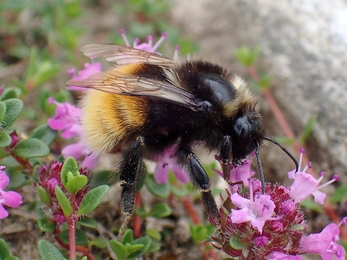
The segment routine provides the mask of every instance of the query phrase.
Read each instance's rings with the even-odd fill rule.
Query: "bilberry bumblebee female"
[[[262,128],[262,118],[255,108],[256,100],[247,88],[245,83],[239,76],[234,76],[218,65],[204,61],[191,59],[183,60],[172,60],[155,53],[150,53],[129,47],[104,44],[90,44],[81,49],[89,58],[103,57],[107,60],[115,63],[115,67],[106,72],[99,72],[84,80],[78,81],[68,81],[68,85],[89,88],[81,102],[84,115],[82,121],[85,131],[86,141],[95,152],[119,152],[123,158],[119,166],[120,180],[123,188],[121,202],[126,225],[132,215],[134,206],[136,181],[143,168],[143,158],[153,160],[167,148],[175,146],[174,157],[190,176],[191,182],[202,191],[202,199],[207,214],[218,222],[219,213],[210,190],[210,181],[204,169],[192,151],[193,146],[202,146],[210,151],[216,151],[220,160],[225,180],[229,182],[230,165],[237,168],[252,151],[256,152],[262,182],[264,187],[263,176],[259,159],[259,148],[263,140],[273,140],[265,137]],[[124,224],[120,232],[124,231]]]

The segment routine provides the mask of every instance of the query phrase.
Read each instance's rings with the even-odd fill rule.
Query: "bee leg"
[[[121,238],[133,214],[135,201],[136,187],[136,181],[138,176],[143,169],[142,152],[142,148],[144,145],[144,137],[138,137],[129,150],[124,154],[123,161],[120,167],[120,180],[122,188],[121,201],[121,206],[122,212],[125,216],[121,227],[119,231],[118,237]]]
[[[202,199],[203,204],[206,212],[209,217],[216,223],[218,228],[219,218],[219,214],[217,206],[210,190],[210,181],[208,176],[206,172],[195,156],[192,152],[186,149],[177,149],[176,155],[178,160],[184,167],[190,175],[193,185],[201,189]]]
[[[232,147],[231,146],[231,139],[229,135],[226,135],[223,140],[221,145],[220,154],[221,165],[224,178],[229,184],[230,182],[230,167],[231,151]]]

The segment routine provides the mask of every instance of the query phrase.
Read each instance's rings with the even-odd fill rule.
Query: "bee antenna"
[[[263,170],[260,158],[260,154],[259,153],[260,147],[259,142],[256,142],[256,148],[255,152],[257,161],[257,163],[259,171],[260,180],[262,185],[262,194],[266,193],[265,192],[265,182]]]
[[[271,142],[279,147],[291,158],[294,163],[296,167],[296,171],[294,172],[298,172],[299,165],[297,161],[294,157],[288,150],[275,140],[268,137],[263,137],[263,139],[268,141]]]

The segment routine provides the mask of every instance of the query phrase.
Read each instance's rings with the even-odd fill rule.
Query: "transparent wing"
[[[178,104],[189,108],[194,111],[199,110],[199,104],[193,94],[168,82],[145,78],[123,73],[114,68],[114,69],[107,72],[99,72],[84,80],[77,81],[71,80],[67,82],[67,85],[94,89],[115,94],[142,96],[148,96],[158,98],[177,103]]]
[[[110,44],[90,44],[85,46],[81,49],[84,55],[92,59],[98,57],[104,57],[107,61],[114,62],[118,65],[121,65],[135,63],[149,63],[155,65],[159,65],[167,67],[172,67],[175,63],[173,60],[164,57],[156,53],[151,53],[133,48],[131,47],[121,46]]]

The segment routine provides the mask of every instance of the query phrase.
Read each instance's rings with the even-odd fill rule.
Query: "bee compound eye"
[[[247,117],[243,116],[245,117],[241,117],[236,120],[233,129],[235,134],[238,138],[243,139],[247,138],[251,133],[250,133],[252,128],[250,122],[249,122]]]

